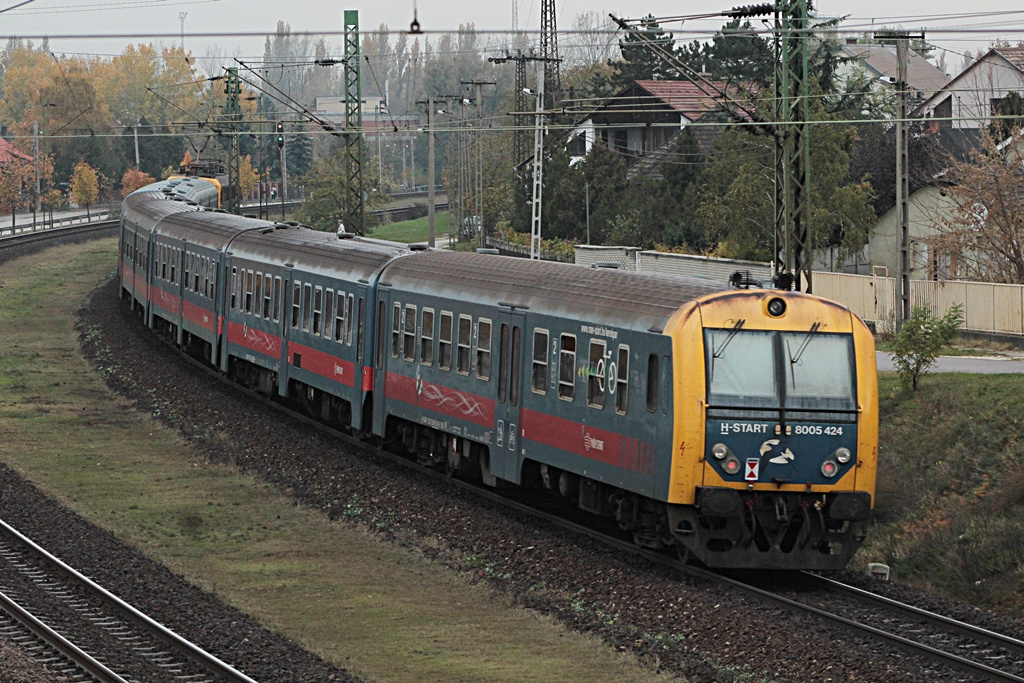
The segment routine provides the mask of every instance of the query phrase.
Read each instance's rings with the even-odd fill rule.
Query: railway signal
[[[283,122],[276,122],[276,144],[279,150],[284,148],[284,131]]]

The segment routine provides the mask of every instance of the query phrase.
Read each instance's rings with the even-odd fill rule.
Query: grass
[[[1024,563],[1024,417],[1019,410],[1024,381],[1021,375],[930,374],[924,377],[918,392],[902,390],[895,374],[885,373],[880,376],[881,428],[879,451],[880,464],[874,526],[856,560],[861,564],[874,561],[889,563],[899,581],[912,583],[949,596],[1019,616],[1024,608],[1020,571]]]
[[[428,217],[424,217],[377,226],[372,231],[369,236],[373,238],[406,243],[427,242],[429,234]],[[449,231],[450,211],[435,212],[435,237],[440,242],[440,238]]]
[[[88,292],[115,272],[115,241],[106,240],[85,245],[62,247],[4,264],[0,279],[0,459],[61,502],[192,581],[333,662],[370,681],[389,680],[503,681],[508,680],[659,680],[631,658],[533,613],[508,607],[503,600],[428,561],[417,552],[381,542],[348,522],[332,523],[318,513],[297,508],[291,500],[250,477],[206,461],[175,434],[112,395],[79,353],[73,315]]]

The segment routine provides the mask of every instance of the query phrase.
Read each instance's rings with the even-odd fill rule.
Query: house
[[[910,116],[935,119],[938,127],[956,129],[985,127],[1002,99],[1012,92],[1024,92],[1024,47],[998,47],[990,50],[921,104]]]
[[[837,52],[843,59],[837,74],[840,81],[845,81],[852,77],[860,70],[872,77],[879,87],[894,87],[898,79],[898,63],[895,45],[871,44],[860,44],[854,40],[838,46]],[[908,54],[907,84],[909,88],[911,100],[915,102],[923,102],[946,85],[949,79],[945,72],[932,64],[926,59],[911,50]]]
[[[21,152],[5,139],[0,138],[0,165],[8,164],[17,161],[33,161],[33,157]]]
[[[573,127],[568,148],[570,155],[574,162],[581,160],[598,140],[615,151],[637,160],[662,150],[669,150],[676,135],[688,125],[721,110],[720,100],[707,94],[693,82],[686,80],[639,80],[632,83],[588,114]],[[710,151],[716,133],[712,127],[698,129],[698,143],[704,151]],[[724,89],[724,83],[711,81],[715,86]]]

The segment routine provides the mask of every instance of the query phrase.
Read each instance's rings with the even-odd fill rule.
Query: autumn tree
[[[34,180],[34,170],[32,160],[23,158],[15,158],[0,165],[0,213],[12,215],[12,229],[15,225],[15,213],[28,207],[34,195],[30,189]]]
[[[86,162],[82,161],[75,166],[70,182],[70,191],[72,200],[80,206],[84,205],[87,209],[87,217],[92,218],[89,209],[97,200],[99,195],[99,176],[96,170]]]
[[[958,266],[958,275],[966,279],[990,282],[1024,284],[1024,176],[1021,171],[1024,155],[1019,127],[1012,135],[1014,143],[999,149],[997,140],[987,133],[983,135],[981,147],[972,152],[967,160],[953,164],[946,175],[952,180],[944,192],[950,211],[936,214],[932,223],[939,233],[930,240],[933,250],[954,256]]]
[[[148,174],[134,168],[131,168],[125,171],[121,181],[122,185],[121,194],[122,198],[126,197],[133,192],[149,184],[156,182],[154,178]]]

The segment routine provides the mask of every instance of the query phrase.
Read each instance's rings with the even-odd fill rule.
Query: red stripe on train
[[[494,413],[495,405],[492,399],[465,392],[397,373],[387,372],[385,382],[385,394],[387,398],[397,400],[427,410],[490,428],[494,426]]]

